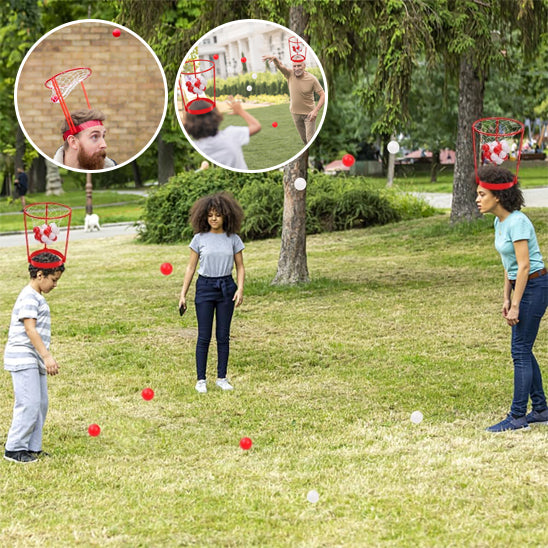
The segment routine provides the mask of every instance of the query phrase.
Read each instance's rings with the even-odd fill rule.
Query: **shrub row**
[[[241,233],[243,239],[252,240],[276,237],[281,233],[284,201],[283,174],[279,171],[265,173],[243,174],[216,168],[198,172],[185,172],[177,175],[150,195],[146,203],[144,220],[145,224],[140,236],[143,241],[150,243],[173,243],[189,240],[193,234],[188,222],[189,211],[193,203],[200,197],[223,190],[231,192],[240,202],[245,212],[245,218]],[[401,197],[395,192],[379,192],[370,188],[365,178],[360,177],[342,178],[310,173],[308,177],[307,194],[307,234],[384,224],[410,218],[432,215],[435,210],[423,202],[407,195]]]
[[[256,73],[256,78],[253,78],[251,73],[243,74],[225,79],[216,81],[216,96],[229,95],[241,95],[246,96],[253,92],[253,95],[281,95],[289,93],[286,78],[279,72],[274,73],[268,72]],[[311,69],[308,71],[316,76],[322,84],[322,77],[319,69]],[[251,92],[246,91],[248,86],[252,88]]]

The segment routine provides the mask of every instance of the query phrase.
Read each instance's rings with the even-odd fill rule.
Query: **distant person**
[[[525,203],[519,184],[513,173],[504,168],[491,165],[478,168],[477,204],[481,214],[489,213],[494,215],[495,247],[501,256],[504,272],[502,316],[512,329],[511,347],[514,369],[514,391],[510,412],[504,420],[488,428],[489,433],[528,428],[531,423],[548,423],[548,409],[539,365],[533,353],[533,348],[543,316],[548,305],[548,273],[540,251],[534,227],[528,217],[519,210]],[[528,398],[532,400],[532,411],[527,415]]]
[[[201,393],[207,393],[206,378],[207,359],[211,339],[214,315],[216,320],[217,362],[217,378],[216,385],[223,390],[234,389],[227,378],[229,351],[230,328],[234,309],[242,304],[243,300],[245,273],[243,261],[244,244],[238,234],[243,218],[243,211],[238,202],[228,193],[222,192],[199,199],[192,207],[190,213],[190,221],[195,234],[190,244],[190,258],[185,274],[179,302],[180,309],[184,311],[187,307],[186,296],[199,262],[198,277],[195,294],[195,306],[198,325],[198,336],[196,345],[197,391]],[[237,283],[232,276],[233,266],[236,265]]]
[[[28,190],[28,177],[23,168],[19,167],[17,169],[17,175],[15,180],[15,184],[18,195],[20,197],[22,205],[23,210],[26,206],[26,200],[25,196]]]
[[[261,129],[261,125],[257,119],[245,111],[241,103],[234,101],[233,96],[228,96],[227,101],[232,110],[232,113],[240,116],[247,122],[247,126],[229,126],[224,129],[218,130],[223,117],[216,107],[204,114],[193,114],[185,111],[183,123],[185,129],[195,141],[196,145],[202,153],[224,166],[240,170],[248,170],[241,147],[248,144],[251,136],[257,134]],[[207,108],[209,104],[205,101],[197,100],[192,105],[195,110]]]
[[[13,308],[4,357],[4,368],[11,372],[15,398],[12,422],[5,445],[4,459],[19,463],[27,463],[34,462],[42,452],[42,432],[48,408],[47,374],[58,375],[59,365],[49,350],[51,335],[50,309],[44,296],[55,288],[65,268],[63,264],[51,268],[34,266],[29,263],[30,282],[20,293]],[[35,256],[34,260],[43,265],[58,262],[58,256],[46,251]]]
[[[99,110],[92,109],[75,111],[71,115],[72,121],[75,127],[75,131],[71,130],[66,119],[61,128],[64,145],[58,149],[54,157],[55,161],[68,167],[85,170],[100,170],[118,165],[115,161],[107,157],[107,145],[105,140],[106,132],[103,122],[107,117]]]
[[[312,138],[316,130],[316,118],[325,101],[325,93],[318,80],[315,76],[305,70],[306,66],[305,61],[293,62],[291,69],[283,65],[276,56],[263,56],[261,60],[272,62],[288,81],[288,85],[290,98],[290,110],[296,127],[302,140],[303,144],[307,144]],[[319,99],[317,105],[315,104],[314,93],[319,94]]]

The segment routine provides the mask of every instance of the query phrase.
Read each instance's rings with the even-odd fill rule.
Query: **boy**
[[[15,400],[12,423],[5,446],[4,458],[13,462],[24,463],[34,462],[42,452],[42,431],[48,408],[48,399],[46,374],[55,375],[59,373],[59,365],[49,351],[51,334],[50,323],[50,309],[43,295],[54,289],[65,268],[63,264],[52,268],[36,267],[29,263],[30,282],[20,293],[13,308],[7,343],[4,356],[4,368],[11,372],[14,390]],[[35,256],[34,261],[39,264],[58,263],[60,259],[55,255],[46,251]]]

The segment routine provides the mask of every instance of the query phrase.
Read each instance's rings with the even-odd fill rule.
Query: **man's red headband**
[[[63,139],[65,142],[69,135],[75,135],[86,129],[90,127],[99,126],[103,125],[100,120],[90,120],[76,126],[75,126],[74,130],[70,129],[63,133]]]

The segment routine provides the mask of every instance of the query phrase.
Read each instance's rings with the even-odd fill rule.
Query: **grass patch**
[[[276,105],[253,108],[248,111],[261,123],[262,128],[260,132],[250,138],[249,144],[243,147],[244,157],[249,170],[270,168],[285,162],[300,152],[304,146],[289,111],[289,103]],[[222,129],[230,125],[247,126],[246,122],[239,116],[225,115],[220,127]],[[317,118],[317,129],[323,115],[323,107]],[[272,127],[273,122],[279,123],[276,128]]]
[[[483,429],[506,414],[513,393],[509,330],[499,315],[503,276],[490,222],[451,229],[447,215],[364,229],[311,236],[306,243],[312,284],[288,288],[271,288],[279,253],[279,239],[247,243],[245,254],[248,281],[244,305],[235,312],[229,376],[237,389],[229,395],[211,388],[205,396],[194,392],[196,322],[192,305],[182,320],[175,309],[188,255],[187,244],[155,246],[136,243],[128,237],[70,243],[68,268],[48,300],[52,311],[53,351],[61,365],[61,375],[49,378],[50,408],[43,447],[53,456],[25,468],[1,461],[3,494],[0,503],[0,544],[16,546],[468,546],[544,545],[546,538],[548,437],[546,428],[492,436]],[[26,281],[24,248],[6,248],[2,260],[0,342],[6,341],[11,306]],[[0,391],[5,395],[0,406],[1,437],[5,439],[12,415],[11,376],[0,374]],[[544,321],[536,344],[536,356],[546,374],[548,333]],[[548,209],[527,211],[537,227],[548,225]],[[86,427],[95,421],[103,428],[99,438],[88,437]],[[170,261],[175,272],[166,278],[159,273],[159,263]],[[154,388],[156,397],[147,403],[139,395],[145,385]],[[413,410],[422,410],[425,421],[415,426],[408,420]],[[237,447],[242,435],[255,442],[248,453]],[[537,230],[542,250],[548,250],[548,230]],[[321,496],[317,505],[307,502],[306,493],[315,488]],[[208,377],[213,380],[215,351],[213,347]]]

